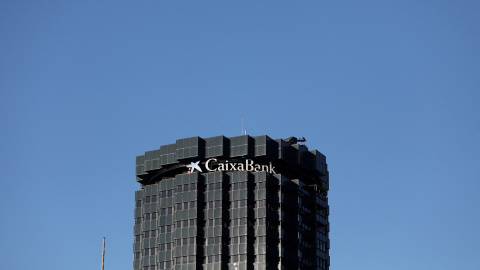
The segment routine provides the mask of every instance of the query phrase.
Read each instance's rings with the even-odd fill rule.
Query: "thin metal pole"
[[[242,113],[242,135],[244,135],[244,117]]]
[[[105,250],[105,237],[103,237],[103,244],[102,257],[102,261],[101,270],[104,270],[104,266]]]

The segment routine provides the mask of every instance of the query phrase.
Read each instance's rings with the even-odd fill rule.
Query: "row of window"
[[[145,196],[143,200],[143,202],[146,203],[152,203],[157,202],[157,195],[154,195],[150,196]],[[142,200],[137,200],[136,203],[136,207],[141,207],[142,201]]]
[[[159,228],[159,232],[162,233],[168,233],[172,232],[172,227],[174,226],[170,225],[165,225],[167,226],[160,226]]]
[[[159,193],[159,197],[162,198],[168,198],[173,196],[173,190],[163,190],[165,191],[160,191]]]
[[[206,245],[221,244],[222,241],[221,240],[222,237],[220,236],[216,236],[218,237],[207,237],[205,241],[205,243]]]
[[[194,263],[195,261],[195,255],[191,255],[189,256],[176,257],[175,260],[175,264],[177,265],[190,263]]]
[[[160,208],[159,211],[158,215],[157,212],[150,213],[146,213],[144,216],[144,220],[147,221],[152,220],[156,220],[158,216],[162,216],[171,215],[173,214],[173,208],[171,207],[167,207],[165,208]],[[142,223],[142,219],[141,217],[137,217],[136,219],[135,217],[135,224],[140,224]],[[194,205],[196,205],[195,203]]]
[[[243,244],[247,242],[247,236],[236,236],[238,237],[233,237],[229,238],[229,244]],[[222,242],[222,237],[220,236],[216,236],[218,237],[210,237],[206,238],[206,245],[219,244],[223,243]],[[266,237],[264,236],[260,236],[258,237],[257,238],[257,244],[261,244],[265,243]]]
[[[243,236],[234,237],[230,238],[231,244],[242,244],[247,242],[247,238],[245,235]]]
[[[184,227],[182,228],[190,227],[188,226],[192,227],[196,226],[196,219],[188,219],[190,220],[186,220],[176,221],[175,224],[176,226],[174,227],[178,229]]]
[[[192,201],[188,202],[176,203],[176,210],[186,210],[190,208],[195,208],[196,206],[196,201]]]
[[[194,237],[186,237],[188,238],[175,239],[175,246],[179,247],[180,246],[193,245],[195,244],[195,240]]]
[[[173,259],[172,261],[160,262],[159,265],[159,269],[168,269],[172,267],[173,265]],[[147,269],[150,270],[157,270],[155,269]]]
[[[241,183],[236,183],[232,184],[231,189],[231,190],[235,190],[246,189],[247,187],[247,182],[239,182]]]
[[[173,190],[165,190],[159,192],[159,196],[155,195],[149,196],[145,196],[143,199],[143,203],[152,203],[157,202],[157,197],[164,198],[168,198],[173,196]],[[176,192],[184,192],[196,189],[196,183],[189,183],[191,184],[177,185]],[[211,183],[206,185],[206,191],[221,190],[222,186],[221,181],[216,183]],[[231,189],[234,190],[247,189],[247,182],[241,182],[239,183],[233,183]],[[258,189],[265,189],[265,182],[260,182],[257,186]],[[136,200],[136,207],[141,207],[142,200]]]
[[[230,204],[230,208],[233,209],[238,208],[242,208],[247,206],[247,200],[238,200],[236,201],[231,201]]]
[[[211,227],[218,226],[222,225],[222,218],[216,218],[214,219],[209,219],[205,220],[204,225],[204,227]]]
[[[157,213],[155,212],[151,213],[149,213],[145,214],[145,220],[156,220],[157,218]]]
[[[196,219],[191,219],[189,220],[175,221],[176,228],[189,227],[196,226]],[[215,219],[209,219],[204,221],[204,227],[210,227],[222,225],[222,218],[217,218]],[[232,219],[230,226],[237,226],[246,225],[248,222],[247,218],[239,218],[237,219]],[[146,220],[155,220],[157,217],[156,213],[148,213],[144,216]],[[265,218],[256,219],[256,225],[265,225]],[[168,228],[171,230],[166,230],[170,225],[166,225],[168,226],[163,229],[161,228],[165,226],[160,226],[161,233],[169,232],[174,228]],[[142,220],[140,217],[135,219],[135,224],[141,224]],[[167,212],[166,208],[162,208],[164,213],[171,212],[173,208],[169,207]],[[223,224],[226,227],[228,227],[228,221]],[[248,225],[253,225],[252,223]]]
[[[184,192],[196,190],[196,183],[190,183],[192,184],[177,185],[176,192]]]
[[[143,256],[147,256],[152,255],[150,256],[156,255],[157,249],[158,248],[154,247],[152,248],[147,248],[142,250],[142,254]]]
[[[157,236],[157,234],[156,230],[151,230],[153,231],[145,231],[144,234],[144,238],[153,238]]]
[[[175,203],[176,210],[181,210],[194,209],[197,205],[196,201],[191,201],[189,202]],[[214,201],[209,201],[204,204],[205,209],[216,209],[222,207],[222,200],[216,200]],[[247,200],[240,200],[236,201],[230,201],[230,208],[233,209],[238,208],[242,208],[247,206]],[[173,214],[173,207],[167,207],[165,208],[159,208],[159,215],[162,216],[169,215]],[[157,220],[157,212],[152,212],[154,213],[149,213],[145,214],[144,219],[145,221],[152,220]],[[264,207],[266,201],[262,200],[257,202],[257,207]],[[135,224],[139,224],[143,221],[138,217]]]
[[[176,191],[179,192],[184,192],[196,189],[196,183],[192,183],[190,184],[178,185]],[[210,191],[219,190],[223,187],[221,182],[216,183],[211,183],[206,185],[206,191]],[[168,198],[173,196],[173,190],[165,190],[159,192],[159,198]],[[247,185],[247,182],[236,183],[232,184],[232,190],[246,189]],[[145,196],[143,199],[143,203],[153,203],[157,202],[157,195],[153,195],[151,196]],[[256,186],[260,189],[265,189],[265,182],[261,182]],[[142,203],[142,200],[136,200],[136,207],[141,207]]]
[[[162,251],[170,251],[172,248],[172,243],[164,243],[159,245],[159,250]]]
[[[175,246],[179,246],[192,245],[194,244],[194,237],[187,237],[189,238],[176,239],[174,242]],[[222,239],[221,235],[216,237],[209,237],[205,239],[206,245],[218,244],[222,244]],[[233,237],[229,239],[230,244],[241,244],[246,243],[246,236],[239,236],[237,237]],[[159,245],[159,251],[171,250],[171,243],[165,243]],[[144,233],[145,238],[156,237],[156,231],[148,231]],[[171,231],[172,226],[168,225],[169,226],[162,226],[160,230],[161,234],[164,229],[167,233]],[[265,236],[258,236],[257,239],[257,244],[265,243]],[[135,242],[140,242],[141,238],[141,235],[135,235]],[[320,241],[318,242],[323,244],[321,250],[325,250],[325,243]],[[152,256],[156,250],[150,250]],[[147,251],[147,255],[149,255]]]
[[[216,201],[211,201],[205,202],[204,207],[204,209],[212,209],[221,208],[222,206],[222,200],[214,200]]]
[[[245,218],[241,218],[233,219],[232,218],[230,226],[239,226],[246,225],[248,221],[247,218],[243,217]]]
[[[220,255],[210,255],[212,256],[208,256],[204,257],[203,264],[204,262],[204,264],[208,262],[209,263],[220,262]]]
[[[221,190],[222,188],[222,183],[220,182],[216,182],[218,183],[214,183],[206,184],[205,190],[208,191]]]
[[[247,257],[246,254],[241,254],[239,255],[234,255],[230,256],[229,261],[231,262],[229,263],[234,263],[239,262],[246,261]]]

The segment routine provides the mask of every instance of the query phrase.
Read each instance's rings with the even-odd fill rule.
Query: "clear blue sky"
[[[480,269],[480,1],[412,0],[323,1],[172,1],[168,0],[116,1],[4,1],[0,3],[0,160],[1,178],[0,201],[0,268],[20,270],[35,269],[100,269],[102,236],[107,236],[106,270],[132,269],[132,259],[134,191],[139,188],[134,175],[135,156],[185,137],[240,136],[242,113],[249,134],[285,138],[291,136],[306,137],[309,149],[318,149],[327,156],[330,173],[331,270]]]

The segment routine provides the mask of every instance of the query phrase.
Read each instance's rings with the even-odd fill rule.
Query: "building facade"
[[[210,270],[319,269],[329,269],[329,211],[327,194],[329,187],[328,171],[325,156],[316,150],[309,150],[293,137],[286,139],[272,139],[267,136],[254,136],[244,135],[230,138],[222,136],[206,138],[195,137],[176,140],[174,144],[165,145],[136,158],[136,176],[141,188],[135,192],[133,270],[157,270],[162,269],[193,270],[206,269]]]

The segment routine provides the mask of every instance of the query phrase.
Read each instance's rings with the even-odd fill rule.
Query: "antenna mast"
[[[244,117],[242,113],[242,128],[241,133],[243,136],[244,132]]]
[[[105,249],[105,237],[103,237],[103,244],[102,255],[102,259],[101,270],[104,270],[104,265]]]

